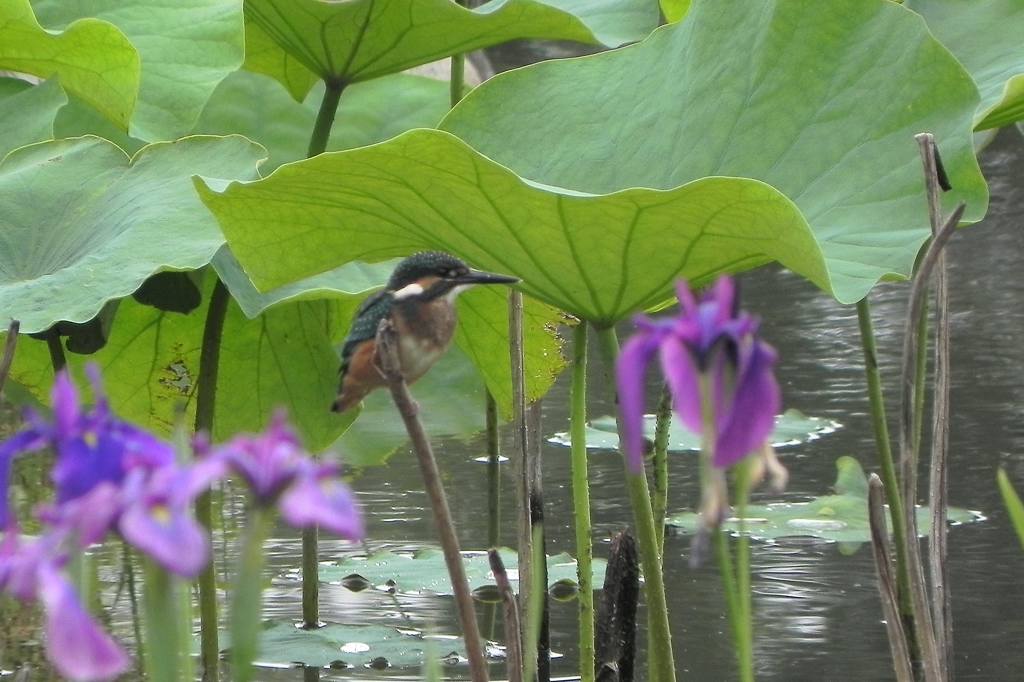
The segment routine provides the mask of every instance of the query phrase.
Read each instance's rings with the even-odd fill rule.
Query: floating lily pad
[[[131,117],[130,133],[133,137],[148,141],[168,140],[183,136],[192,128],[205,103],[220,81],[242,64],[244,53],[244,35],[242,3],[238,0],[98,0],[34,0],[33,5],[41,22],[49,28],[62,28],[84,21],[104,20],[120,29],[136,48],[141,59],[141,80],[136,108]]]
[[[449,0],[410,0],[327,2],[320,0],[246,0],[246,68],[278,78],[300,102],[317,79],[349,83],[364,81],[443,58],[519,38],[567,39],[613,46],[640,39],[657,25],[657,7],[647,0],[501,0],[471,10]]]
[[[922,15],[933,33],[961,61],[977,84],[982,98],[975,117],[977,130],[996,128],[1024,119],[1024,0],[987,0],[980,2],[969,0],[906,0],[906,6]]]
[[[140,81],[140,58],[136,49],[124,34],[113,24],[94,18],[82,19],[71,24],[63,31],[47,31],[38,23],[29,0],[0,0],[0,69],[30,74],[46,79],[56,76],[65,90],[81,98],[122,129],[127,129],[129,119],[135,107]]]
[[[767,540],[803,536],[819,538],[826,541],[850,544],[870,541],[867,479],[859,462],[852,457],[844,456],[836,461],[838,476],[834,487],[836,494],[818,497],[808,502],[788,502],[748,506],[743,532],[756,539]],[[691,511],[667,517],[666,523],[688,533],[695,532],[699,524],[699,516]],[[949,522],[956,525],[980,521],[985,518],[980,512],[954,507],[948,507]],[[928,535],[931,526],[930,509],[918,505],[916,509],[919,534]],[[722,526],[730,532],[738,533],[740,529],[739,519],[730,518]]]
[[[402,629],[378,625],[329,624],[314,630],[305,630],[290,622],[265,621],[259,644],[259,653],[254,665],[266,667],[369,668],[377,669],[418,667],[424,664],[429,649],[447,663],[461,663],[467,660],[461,638],[449,636],[425,635],[413,629]],[[230,649],[230,631],[221,631],[220,640],[224,652]],[[500,648],[492,645],[486,648],[489,657],[499,657]],[[194,649],[198,651],[199,643],[198,636],[194,641]]]
[[[771,437],[772,445],[777,448],[796,445],[817,439],[842,427],[839,423],[828,419],[808,416],[797,410],[791,409],[776,417],[776,425]],[[615,418],[611,416],[603,416],[590,421],[586,433],[587,449],[604,450],[618,450],[618,439]],[[699,451],[700,447],[699,437],[683,426],[674,417],[669,434],[669,452]],[[653,442],[656,423],[656,415],[644,415],[644,436]],[[549,442],[559,445],[570,446],[570,435],[566,432],[559,432],[548,438]]]
[[[451,596],[452,590],[442,551],[434,547],[411,553],[378,552],[366,557],[350,558],[333,565],[321,565],[320,576],[322,581],[345,584],[352,587],[369,585],[381,589],[391,589],[403,593],[430,593]],[[494,586],[494,580],[486,552],[463,552],[463,562],[470,588],[474,590]],[[577,565],[575,559],[565,552],[547,558],[549,589],[557,584],[577,584]],[[514,550],[503,548],[499,550],[514,590],[518,584],[517,555]],[[606,561],[599,559],[593,559],[594,585],[603,584]]]

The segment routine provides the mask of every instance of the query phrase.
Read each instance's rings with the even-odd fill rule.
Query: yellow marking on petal
[[[156,505],[151,509],[151,513],[154,519],[159,523],[166,525],[170,522],[172,517],[169,508],[165,505]]]
[[[98,443],[98,435],[94,432],[88,431],[83,435],[83,439],[87,445],[91,448],[95,448]]]

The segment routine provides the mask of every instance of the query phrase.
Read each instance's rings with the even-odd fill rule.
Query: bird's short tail
[[[342,413],[359,404],[369,391],[359,391],[352,388],[348,388],[341,393],[332,404],[330,408],[332,412]]]

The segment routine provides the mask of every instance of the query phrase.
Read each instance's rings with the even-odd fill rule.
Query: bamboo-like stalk
[[[506,645],[506,661],[508,682],[523,682],[523,661],[521,627],[518,606],[515,594],[512,588],[503,562],[497,549],[491,548],[488,553],[490,566],[503,604],[504,626]]]
[[[473,682],[488,682],[488,669],[468,581],[465,572],[458,539],[439,472],[429,440],[418,416],[418,408],[410,393],[403,375],[397,345],[397,333],[390,320],[383,320],[377,332],[377,359],[382,374],[387,382],[394,402],[403,420],[419,464],[426,491],[430,500],[435,523],[452,586]]]
[[[676,677],[662,568],[661,556],[659,551],[650,494],[645,473],[641,470],[638,474],[631,472],[624,456],[623,459],[627,487],[633,509],[645,583],[644,588],[648,610],[648,681],[653,682],[674,682]],[[614,377],[614,369],[619,350],[618,339],[614,327],[596,328],[596,333],[604,363],[607,383],[618,401]],[[623,443],[621,416],[616,409],[616,419],[620,442]]]
[[[947,560],[948,448],[950,424],[950,335],[948,283],[945,250],[937,258],[935,274],[935,356],[932,435],[929,477],[929,502],[931,517],[931,526],[929,540],[929,569],[932,615],[942,663],[948,676],[952,670],[953,635],[951,601]],[[924,133],[916,136],[920,150],[928,194],[929,214],[933,235],[941,229],[941,193],[942,188],[940,163],[933,135]]]
[[[19,321],[13,320],[9,326],[4,346],[3,356],[0,360],[0,399],[3,395],[3,391],[14,358],[20,325]]]
[[[56,374],[65,368],[67,364],[65,353],[56,324],[45,332],[45,337],[53,371]]]
[[[914,682],[909,646],[903,626],[899,608],[896,580],[893,574],[888,531],[885,519],[885,495],[881,479],[875,474],[871,474],[869,481],[869,517],[872,549],[875,562],[881,599],[897,682]]]

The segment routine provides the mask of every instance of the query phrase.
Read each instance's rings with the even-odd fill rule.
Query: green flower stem
[[[451,71],[450,76],[450,106],[453,107],[464,97],[465,67],[465,54],[461,53],[452,56],[450,66]],[[457,4],[463,7],[467,6],[467,0],[455,0]]]
[[[746,533],[745,522],[750,492],[750,469],[753,464],[753,457],[748,457],[735,467],[735,485],[738,511],[740,520],[739,525],[739,537],[736,544],[736,579],[740,618],[738,628],[740,635],[737,641],[737,655],[740,667],[740,677],[743,682],[754,682],[753,647],[753,625],[749,538]]]
[[[232,678],[234,682],[248,682],[253,679],[253,662],[258,654],[259,636],[261,631],[262,593],[262,576],[264,565],[264,543],[273,525],[273,516],[270,509],[253,505],[250,510],[247,529],[244,536],[231,605],[231,650]]]
[[[320,625],[319,614],[319,587],[318,528],[314,526],[302,530],[302,612],[303,628],[315,628]],[[325,90],[308,147],[307,157],[313,157],[325,152],[336,114],[338,105],[347,83],[340,81],[325,81]]]
[[[574,328],[574,350],[571,389],[571,427],[572,493],[576,535],[579,615],[579,643],[580,657],[579,668],[582,682],[593,682],[595,675],[595,634],[592,559],[593,548],[588,475],[588,459],[586,443],[586,383],[587,361],[587,326],[581,323]]]
[[[650,494],[646,477],[642,470],[639,474],[632,474],[624,457],[626,480],[635,519],[637,536],[645,582],[644,587],[648,610],[648,681],[653,682],[673,682],[676,678],[662,568]],[[596,328],[600,350],[605,363],[606,380],[614,392],[614,369],[619,349],[618,339],[613,327]],[[617,415],[618,431],[622,442],[621,417]]]
[[[659,554],[663,555],[664,551],[665,523],[667,512],[668,490],[668,449],[670,428],[672,421],[672,403],[671,396],[667,384],[663,388],[656,415],[653,462],[654,480],[655,493],[653,503],[653,511],[658,540]]]
[[[338,103],[348,83],[340,81],[325,81],[325,91],[310,140],[307,153],[307,157],[317,156],[325,151],[336,114]]]
[[[205,431],[212,436],[222,334],[230,296],[225,285],[218,279],[213,289],[204,325],[197,390],[195,425],[195,433]],[[215,564],[212,553],[212,512],[211,493],[207,490],[202,493],[196,501],[196,516],[211,538],[211,559],[198,579],[201,631],[201,647],[200,656],[205,682],[216,682],[219,678],[219,651],[218,612]]]
[[[887,504],[889,508],[897,561],[897,588],[901,614],[906,619],[912,619],[913,610],[910,597],[910,584],[907,560],[907,541],[904,529],[904,508],[896,475],[877,358],[877,352],[869,302],[866,297],[857,303],[857,308],[865,365],[868,393],[877,450]],[[912,641],[912,633],[908,633]]]
[[[191,620],[191,604],[187,592],[179,589],[179,585],[169,574],[150,559],[144,558],[143,604],[147,679],[153,682],[178,682],[192,679],[191,658],[189,651]]]

